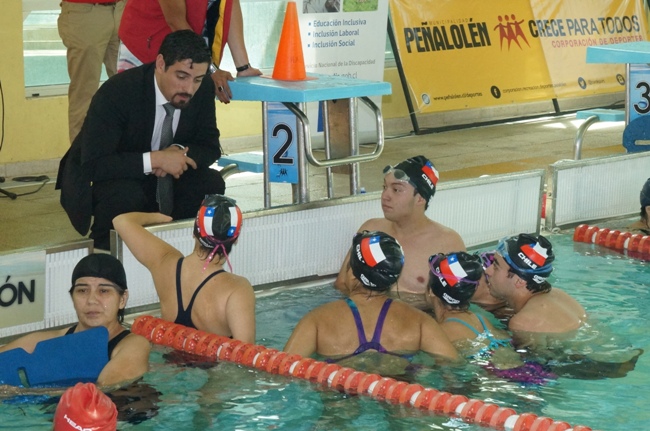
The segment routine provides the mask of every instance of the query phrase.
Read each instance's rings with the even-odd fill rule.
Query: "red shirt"
[[[62,0],[64,1],[72,3],[95,4],[114,4],[122,0]]]
[[[144,63],[149,63],[155,60],[163,40],[172,31],[166,21],[158,0],[127,1],[122,17],[118,34],[121,40],[131,53]],[[186,3],[186,18],[193,31],[200,35],[202,32],[206,17],[208,0],[194,0]]]

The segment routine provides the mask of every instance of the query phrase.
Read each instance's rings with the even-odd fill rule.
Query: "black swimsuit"
[[[112,353],[115,348],[119,343],[119,342],[132,332],[126,329],[108,341],[108,359],[110,362]],[[69,328],[67,332],[63,335],[69,335],[74,333],[77,325],[72,326],[74,327]]]
[[[219,274],[226,271],[222,269],[214,272],[207,276],[197,288],[194,293],[187,308],[183,309],[182,293],[181,286],[181,271],[182,263],[184,258],[180,258],[177,265],[176,278],[176,284],[178,308],[177,316],[174,322],[191,328],[197,329],[192,321],[191,314],[194,302],[198,293],[210,279]]]

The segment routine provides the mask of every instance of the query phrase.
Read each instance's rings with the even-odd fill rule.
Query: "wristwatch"
[[[236,67],[236,71],[238,72],[242,72],[249,69],[251,67],[250,64],[251,63],[248,63],[244,65],[239,67]]]
[[[209,66],[208,70],[211,75],[213,73],[220,69],[213,63],[212,62]]]

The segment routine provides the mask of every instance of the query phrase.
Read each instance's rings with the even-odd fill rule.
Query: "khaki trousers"
[[[122,0],[113,5],[104,5],[88,3],[74,3],[65,1],[61,2],[61,13],[58,19],[58,31],[63,43],[67,49],[67,63],[70,82],[68,96],[69,109],[68,114],[70,143],[75,139],[81,128],[91,100],[99,86],[102,64],[104,64],[108,77],[113,76],[116,72],[119,45],[118,32],[120,21],[126,0]]]

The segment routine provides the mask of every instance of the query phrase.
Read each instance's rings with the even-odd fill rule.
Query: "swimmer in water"
[[[486,283],[481,258],[477,255],[473,255],[463,252],[446,254],[439,254],[431,256],[429,260],[430,272],[429,289],[427,298],[432,307],[436,319],[451,342],[457,347],[461,345],[469,345],[463,341],[472,340],[470,344],[477,348],[465,356],[484,356],[500,347],[511,347],[509,335],[504,331],[495,328],[490,321],[480,315],[470,311],[470,301],[480,283]]]
[[[485,270],[488,280],[490,293],[496,298],[504,300],[514,313],[508,322],[508,329],[512,332],[515,348],[528,348],[545,347],[551,340],[570,337],[583,325],[587,317],[584,308],[572,297],[558,288],[553,288],[547,280],[553,270],[552,262],[555,258],[551,243],[542,235],[519,234],[501,240],[494,256],[494,262]]]
[[[125,269],[119,260],[109,254],[90,254],[80,260],[73,270],[71,281],[72,286],[69,291],[78,320],[74,326],[54,330],[35,332],[21,337],[1,347],[0,352],[5,352],[12,349],[21,348],[30,353],[34,352],[37,343],[102,326],[108,329],[108,361],[101,371],[96,381],[97,385],[104,387],[115,386],[137,379],[147,371],[150,348],[147,338],[132,333],[123,326],[124,312],[128,298]]]
[[[431,199],[435,193],[439,175],[432,162],[423,156],[416,156],[384,169],[384,180],[381,204],[384,217],[369,220],[362,224],[359,231],[382,231],[395,238],[404,247],[405,263],[401,276],[391,289],[399,294],[416,294],[422,299],[427,290],[428,274],[428,258],[433,254],[465,250],[465,245],[459,234],[452,229],[430,219],[425,213]],[[349,258],[349,254],[343,263],[335,284],[339,286],[344,284]]]
[[[286,352],[308,356],[315,353],[340,360],[372,350],[382,353],[409,352],[424,351],[435,356],[453,360],[459,358],[456,351],[438,324],[431,316],[399,300],[389,298],[387,294],[400,275],[404,259],[402,248],[394,238],[382,232],[365,232],[354,235],[345,272],[342,276],[344,282],[340,289],[347,298],[322,305],[311,311],[300,320],[284,348]]]
[[[645,183],[640,193],[640,203],[641,207],[640,212],[640,218],[635,222],[629,226],[629,230],[635,230],[645,235],[650,235],[650,178],[648,178]]]
[[[228,255],[239,236],[242,224],[242,214],[234,200],[222,195],[209,195],[203,201],[195,219],[194,232],[195,243],[193,252],[187,256],[143,227],[147,225],[170,222],[172,218],[160,213],[146,213],[136,212],[122,214],[113,219],[113,225],[131,252],[152,274],[156,290],[160,299],[161,315],[163,319],[222,336],[229,336],[248,343],[255,342],[255,296],[252,286],[246,278],[224,270],[224,264],[229,263]]]

